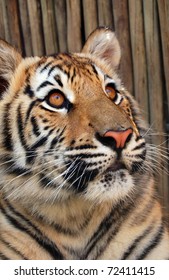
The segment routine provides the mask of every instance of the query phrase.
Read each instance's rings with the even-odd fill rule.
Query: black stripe
[[[0,237],[0,240],[5,246],[16,254],[20,256],[22,259],[26,260],[25,256],[13,246],[12,245],[12,244],[7,242],[3,239]]]
[[[76,76],[76,71],[74,66],[73,73],[73,75],[71,77],[71,83],[73,83],[73,81]]]
[[[145,144],[146,146],[145,142],[142,143],[131,150],[134,151],[145,147]]]
[[[62,72],[66,74],[68,77],[69,79],[69,72],[67,72],[67,71],[62,69],[61,65],[55,65],[49,70],[48,74],[48,78],[52,72],[56,69],[58,69]],[[67,64],[67,66],[68,66],[68,65]]]
[[[103,219],[99,226],[91,238],[86,246],[85,252],[82,257],[82,259],[87,259],[88,255],[91,253],[92,249],[96,247],[98,242],[101,240],[102,241],[105,235],[111,228],[113,226],[111,233],[110,235],[110,232],[108,236],[107,243],[105,239],[105,243],[106,243],[102,248],[98,248],[97,257],[95,258],[99,257],[109,243],[118,232],[119,229],[124,219],[123,217],[127,217],[128,214],[133,207],[133,204],[127,204],[126,206],[124,202],[122,202],[118,204],[117,203],[116,207],[114,206],[107,216]]]
[[[108,235],[107,240],[100,238],[100,241],[104,240],[104,243],[101,248],[101,245],[100,248],[98,246],[96,257],[95,255],[95,259],[98,259],[103,252],[104,252],[106,248],[113,239],[113,237],[115,237],[119,230],[124,220],[132,210],[134,206],[134,205],[132,202],[125,205],[125,202],[123,207],[121,203],[120,203],[116,206],[121,208],[117,208],[117,212],[116,212],[116,208],[114,208],[114,210],[112,214],[113,217],[114,215],[112,222],[112,227],[111,231],[108,232]],[[118,213],[119,218],[117,217],[117,213]],[[105,228],[107,229],[107,227]],[[106,231],[107,234],[107,230]]]
[[[36,159],[37,153],[35,151],[31,150],[32,151],[27,151],[26,154],[26,163],[29,164],[33,164],[34,162],[35,157]]]
[[[57,68],[61,68],[55,65],[52,67],[51,68],[48,73],[48,78],[50,76],[53,71]]]
[[[17,109],[17,118],[18,132],[20,141],[22,145],[25,149],[26,150],[28,150],[28,147],[25,139],[24,132],[24,127],[22,119],[21,110],[21,103]]]
[[[59,186],[55,184],[51,179],[47,177],[48,176],[42,173],[39,175],[41,186],[42,187],[47,188],[45,187],[52,188],[56,188]]]
[[[93,70],[96,75],[96,76],[99,80],[99,76],[96,68],[94,64],[91,64]]]
[[[54,86],[54,84],[48,81],[46,81],[42,83],[37,89],[38,92],[40,89],[45,87],[49,85]]]
[[[55,147],[58,142],[58,139],[60,138],[56,137],[51,141],[51,144],[49,150],[49,151]]]
[[[15,166],[17,167],[12,167],[11,169],[11,165],[9,169],[10,170],[6,169],[6,173],[13,174],[18,175],[16,176],[21,175],[25,175],[23,176],[31,175],[31,171],[30,170],[25,168],[19,167]]]
[[[32,98],[34,97],[34,93],[30,85],[28,84],[25,89],[24,92],[24,94],[28,95],[31,99]]]
[[[49,112],[49,109],[46,108],[41,105],[38,106],[43,110],[47,112]],[[53,112],[51,109],[50,112]]]
[[[121,256],[121,260],[125,260],[130,256],[141,240],[145,238],[150,232],[152,230],[152,226],[149,227],[149,228],[144,231],[142,235],[141,235],[135,239],[134,240],[131,246],[124,252],[122,258]]]
[[[108,76],[110,75],[104,74],[104,80],[108,79],[111,80],[112,80],[112,77]]]
[[[146,248],[144,248],[143,252],[136,258],[139,260],[141,260],[145,258],[150,252],[152,250],[158,245],[161,240],[164,230],[164,228],[162,224],[158,230],[157,234],[155,236],[151,241]]]
[[[95,154],[81,153],[79,155],[79,153],[76,155],[69,155],[69,158],[74,159],[78,158],[76,157],[83,158],[91,158],[102,157],[106,155],[102,153]],[[73,151],[73,148],[72,149]]]
[[[53,62],[53,60],[49,62],[41,69],[40,73],[44,72]]]
[[[43,118],[43,116],[42,115],[38,116],[41,118],[43,123],[48,123],[50,121],[47,119]]]
[[[61,79],[59,75],[57,75],[54,77],[56,81],[60,87],[63,87],[63,82],[62,84]]]
[[[51,144],[49,150],[49,151],[55,147],[57,143],[59,143],[64,140],[64,136],[63,138],[62,136],[64,132],[66,127],[64,127],[64,128],[60,133],[58,132],[61,130],[59,130],[55,133],[58,133],[59,133],[59,134],[55,137],[53,139],[51,142]],[[54,128],[52,131],[53,133]]]
[[[45,125],[44,130],[49,130],[50,126],[46,126]]]
[[[70,147],[65,150],[69,150],[68,151],[74,150],[78,150],[91,149],[96,149],[97,147],[98,146],[94,146],[87,144],[86,145],[82,145],[74,147]]]
[[[131,168],[131,172],[130,173],[132,174],[139,171],[140,173],[144,171],[141,169],[141,167],[143,163],[143,161],[134,161],[132,164]]]
[[[46,137],[43,137],[34,144],[31,146],[30,150],[34,150],[46,143],[46,142],[48,138],[48,136],[44,136]]]
[[[28,226],[30,226],[38,232],[38,235],[33,234],[30,230],[30,229],[26,227],[18,221],[13,217],[6,212],[2,207],[1,209],[2,211],[5,216],[13,226],[24,233],[28,235],[34,240],[51,255],[54,259],[61,260],[63,259],[63,256],[55,244],[40,232],[40,230],[36,228],[33,224],[19,213],[13,210],[11,204],[10,206],[15,215],[19,216],[21,218],[26,222],[28,223]]]
[[[143,149],[142,154],[138,154],[134,156],[137,158],[141,158],[139,159],[145,160],[146,152],[146,150],[144,150]]]
[[[56,128],[52,128],[52,130],[51,128],[48,134],[49,137],[55,129]]]
[[[27,111],[26,116],[25,123],[26,125],[26,123],[29,118],[31,112],[34,107],[35,103],[36,105],[37,100],[35,100],[31,102]]]
[[[3,134],[4,138],[3,143],[4,146],[7,150],[12,151],[13,149],[12,135],[10,125],[9,115],[10,109],[11,104],[7,104],[5,107],[5,113],[3,119],[3,123],[4,125],[3,130]]]
[[[35,150],[41,146],[46,143],[50,135],[53,131],[55,129],[51,129],[48,134],[48,135],[43,137],[33,144],[31,147],[27,148],[27,152],[26,159],[27,163],[30,163],[34,161],[32,160],[34,160],[36,156],[36,152]]]
[[[37,122],[36,117],[32,116],[31,118],[31,122],[33,127],[33,133],[37,136],[39,136],[41,134],[39,130],[39,127]]]
[[[67,169],[66,173],[62,176],[65,180],[71,184],[71,188],[74,188],[75,192],[78,193],[84,192],[86,190],[88,182],[90,181],[90,182],[94,180],[94,178],[98,175],[99,171],[98,169],[90,170],[92,169],[87,169],[88,166],[87,165],[84,161],[80,160],[76,160],[78,161],[66,161]],[[85,173],[84,171],[85,169]]]
[[[22,214],[15,209],[14,208],[9,202],[7,199],[5,201],[7,206],[12,213],[20,218],[25,222],[38,233],[41,234],[40,230],[29,220]]]
[[[60,143],[64,141],[65,137],[61,137],[61,139],[60,137],[58,143]]]

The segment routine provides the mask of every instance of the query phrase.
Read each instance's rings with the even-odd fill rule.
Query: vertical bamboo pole
[[[81,25],[81,13],[80,0],[68,0],[66,1],[67,7],[67,34],[68,46],[68,50],[71,52],[76,52],[81,50],[82,46],[82,42]]]
[[[85,36],[85,40],[89,35],[98,25],[97,5],[96,0],[84,0],[82,1],[83,5],[83,14],[84,22]]]
[[[46,54],[53,54],[57,52],[58,52],[57,32],[56,28],[55,15],[54,9],[53,0],[41,0],[41,7],[42,15],[43,27],[44,39]]]
[[[23,39],[23,46],[24,50],[23,50],[25,55],[27,56],[31,56],[33,55],[32,42],[30,26],[29,17],[28,12],[27,1],[23,0],[19,0],[19,11],[21,24]]]
[[[45,53],[44,40],[42,25],[41,10],[41,8],[39,0],[33,1],[35,0],[27,0],[28,11],[30,24],[31,33],[32,41],[33,55],[42,55]]]
[[[143,18],[142,1],[140,0],[134,1],[136,0],[129,0],[129,19],[130,27],[131,41],[132,59],[133,63],[134,85],[134,94],[139,103],[145,119],[149,120],[149,114],[148,116],[149,107],[148,102],[147,81],[147,72],[146,63],[145,42],[144,35],[143,22]]]
[[[166,89],[166,95],[167,99],[166,101],[168,104],[168,117],[169,115],[169,1],[167,0],[157,0],[158,6],[159,15],[160,27],[160,31],[162,44],[163,58],[164,70],[164,74]],[[169,119],[167,121],[169,124]]]
[[[133,87],[133,68],[132,61],[131,44],[130,39],[131,41],[130,35],[129,18],[129,14],[127,0],[120,1],[116,0],[113,0],[113,8],[114,22],[115,32],[120,43],[122,56],[120,66],[120,73],[125,86],[133,95],[134,88]]]
[[[101,26],[106,26],[110,28],[113,28],[114,27],[113,20],[112,4],[111,0],[106,0],[108,1],[102,0],[97,0],[98,16],[98,25]]]
[[[21,33],[19,19],[19,15],[18,4],[17,0],[9,1],[11,0],[5,0],[7,1],[3,1],[4,6],[4,10],[6,14],[3,14],[7,17],[5,21],[6,37],[8,41],[20,51],[22,50]],[[5,10],[6,8],[6,12]]]
[[[5,33],[4,18],[3,3],[3,1],[0,1],[0,37],[1,39],[5,39]]]
[[[58,43],[59,51],[62,52],[66,52],[68,48],[67,47],[67,26],[66,9],[66,1],[64,0],[55,0],[54,3],[55,13],[56,23],[57,35],[58,39]]]

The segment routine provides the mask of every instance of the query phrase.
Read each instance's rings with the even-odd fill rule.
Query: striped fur
[[[160,204],[157,198],[154,181],[154,172],[152,165],[154,152],[146,135],[147,126],[142,119],[137,105],[133,98],[122,85],[115,71],[120,59],[120,48],[114,33],[108,29],[100,28],[93,32],[88,39],[81,53],[73,54],[58,54],[54,56],[29,58],[23,59],[20,54],[5,42],[0,41],[0,80],[1,84],[0,115],[0,247],[0,259],[143,259],[169,259],[169,233],[164,220]],[[133,131],[124,146],[119,149],[114,138],[105,136],[106,131],[125,131],[129,129]],[[52,93],[61,105],[53,105]],[[106,89],[107,85],[112,88],[113,98]]]

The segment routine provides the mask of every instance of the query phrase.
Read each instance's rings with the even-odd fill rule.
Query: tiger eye
[[[49,95],[48,100],[49,105],[57,108],[61,108],[63,105],[65,101],[65,98],[63,94],[57,91],[55,92],[53,92]]]
[[[110,85],[112,84],[108,85],[105,87],[105,90],[109,98],[113,100],[116,98],[117,94],[116,89],[112,86]]]

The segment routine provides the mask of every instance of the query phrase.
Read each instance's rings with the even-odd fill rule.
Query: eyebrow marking
[[[49,70],[48,74],[48,78],[52,72],[57,68],[59,68],[55,65]]]
[[[44,72],[53,62],[54,61],[51,61],[47,63],[40,71],[40,73]]]
[[[46,81],[42,83],[37,89],[38,92],[41,88],[47,87],[46,86],[50,85],[54,86],[54,84],[48,81]]]
[[[61,80],[61,77],[57,74],[54,78],[60,87],[63,87],[63,84]]]
[[[91,64],[93,70],[97,77],[98,77],[98,72],[94,64]]]
[[[111,79],[114,83],[114,81],[109,75],[105,74],[104,76],[104,80],[109,79]]]

